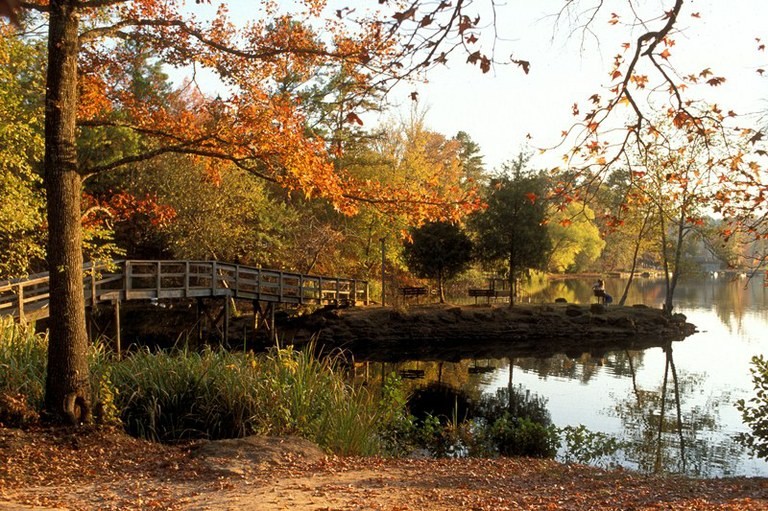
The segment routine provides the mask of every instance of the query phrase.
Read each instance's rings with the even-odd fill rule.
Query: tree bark
[[[82,238],[80,216],[81,177],[77,167],[76,139],[78,34],[79,24],[75,2],[68,0],[51,0],[50,7],[45,122],[45,186],[47,198],[48,244],[48,264],[50,275],[50,315],[48,365],[46,385],[45,409],[49,418],[54,422],[76,424],[86,421],[90,415],[90,390],[87,359],[87,338],[82,267]]]
[[[636,240],[633,252],[632,265],[629,278],[625,285],[623,292],[618,304],[624,306],[628,296],[629,290],[634,279],[637,266],[640,247],[645,235],[645,230],[651,215],[649,210],[645,216]]]
[[[443,276],[443,270],[439,268],[438,273],[438,287],[439,299],[439,303],[444,304],[445,302],[445,298]]]

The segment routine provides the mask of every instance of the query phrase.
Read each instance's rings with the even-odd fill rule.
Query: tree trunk
[[[45,402],[45,410],[52,421],[75,424],[88,420],[90,413],[90,390],[87,359],[87,339],[82,265],[80,204],[81,180],[77,166],[76,137],[78,32],[79,23],[74,2],[70,0],[51,0],[50,7],[45,123],[45,186],[47,197],[48,244],[48,264],[50,275],[50,317],[48,363]]]
[[[671,282],[669,258],[669,248],[667,245],[666,224],[663,209],[659,205],[659,215],[660,231],[662,246],[662,257],[665,279],[665,300],[663,306],[664,314],[671,315],[672,308],[671,287]]]
[[[445,301],[444,284],[443,271],[441,268],[438,272],[438,283],[439,303],[444,305]]]
[[[636,240],[635,243],[632,260],[632,265],[629,278],[625,286],[621,297],[618,304],[623,307],[626,302],[630,288],[634,278],[637,266],[640,247],[644,237],[647,224],[651,215],[649,210],[644,218],[643,223],[641,227]]]
[[[516,292],[516,275],[514,271],[512,266],[510,264],[509,278],[508,276],[509,298],[509,306],[511,309],[514,305],[514,303]]]

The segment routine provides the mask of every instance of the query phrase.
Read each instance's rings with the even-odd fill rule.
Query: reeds
[[[13,395],[19,394],[25,396],[27,404],[38,410],[42,407],[44,397],[45,379],[47,363],[47,335],[35,333],[33,328],[29,326],[16,324],[12,318],[0,316],[0,392]]]
[[[401,403],[384,403],[365,388],[349,382],[344,373],[344,360],[339,357],[315,357],[312,348],[302,351],[291,348],[274,348],[266,353],[258,354],[208,349],[198,352],[181,349],[167,352],[137,351],[121,360],[115,359],[101,342],[91,347],[89,356],[94,408],[98,420],[121,423],[130,434],[152,440],[166,442],[202,438],[214,439],[240,437],[252,434],[295,435],[307,438],[334,453],[365,455],[379,452],[384,431],[402,410]],[[45,383],[47,337],[1,318],[0,327],[0,392],[25,395],[28,403],[38,411],[42,408]]]

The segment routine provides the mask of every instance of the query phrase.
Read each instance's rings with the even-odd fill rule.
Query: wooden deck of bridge
[[[368,282],[361,280],[293,273],[214,261],[144,260],[123,260],[105,264],[86,264],[82,273],[87,308],[102,303],[114,304],[119,313],[119,302],[134,300],[165,300],[219,297],[250,301],[263,313],[276,304],[352,305],[369,303]],[[22,323],[45,318],[49,316],[49,279],[47,271],[24,279],[0,282],[0,315],[10,315]]]

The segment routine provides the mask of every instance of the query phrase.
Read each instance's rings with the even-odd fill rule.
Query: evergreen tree
[[[444,282],[454,277],[466,269],[471,261],[472,257],[472,243],[468,235],[457,225],[445,222],[431,222],[411,231],[411,241],[404,244],[404,253],[409,269],[419,277],[437,279],[440,303],[445,303]]]
[[[490,263],[504,262],[507,267],[507,275],[510,291],[510,307],[514,304],[518,282],[525,271],[529,269],[543,269],[547,263],[551,245],[546,225],[546,182],[543,177],[524,172],[526,160],[522,155],[516,161],[504,165],[504,173],[491,179],[486,199],[487,209],[474,215],[472,222],[477,235],[476,248],[480,259]]]

